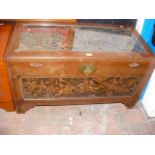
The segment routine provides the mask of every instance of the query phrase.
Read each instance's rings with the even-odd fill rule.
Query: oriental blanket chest
[[[10,33],[11,35],[12,26],[11,24],[7,24],[2,22],[0,22],[0,107],[6,110],[7,111],[14,111],[14,105],[12,99],[11,90],[10,88],[8,75],[7,68],[6,64],[5,59],[6,50],[9,39]]]
[[[138,34],[133,28],[129,27],[106,25],[63,23],[41,22],[17,22],[8,47],[6,59],[8,67],[12,90],[16,108],[19,113],[22,113],[35,106],[44,105],[58,105],[81,104],[108,103],[121,103],[130,108],[134,106],[138,99],[142,90],[144,87],[152,72],[154,67],[153,61],[154,57],[150,50]]]

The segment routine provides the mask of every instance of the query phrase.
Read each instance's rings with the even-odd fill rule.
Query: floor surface
[[[4,111],[5,110],[0,109],[0,135],[30,135],[35,134],[33,135],[62,134],[93,134],[98,135],[96,134],[120,135],[124,134],[129,135],[138,135],[155,134],[155,119],[149,119],[146,115],[144,111],[142,106],[139,106],[132,109],[127,109],[124,105],[120,104],[99,104],[95,105],[59,106],[52,106],[36,107],[28,111],[24,114],[17,114],[14,112],[9,113]]]

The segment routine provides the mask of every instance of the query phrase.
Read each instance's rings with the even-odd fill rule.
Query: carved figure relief
[[[140,78],[141,77],[106,77],[102,78],[22,78],[22,85],[25,97],[28,98],[36,98],[66,97],[79,97],[94,96],[99,97],[103,96],[107,97],[114,96],[128,96],[133,94],[139,82]]]

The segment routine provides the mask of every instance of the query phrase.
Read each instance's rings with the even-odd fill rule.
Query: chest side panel
[[[8,24],[1,24],[0,27],[0,107],[1,107],[9,111],[13,111],[14,109],[14,107],[12,99],[11,91],[10,87],[8,74],[6,64],[4,59],[7,46],[9,38],[11,32],[12,26]]]

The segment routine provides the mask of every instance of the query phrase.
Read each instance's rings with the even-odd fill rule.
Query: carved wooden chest
[[[141,92],[150,76],[154,67],[153,60],[153,55],[135,30],[129,27],[105,25],[69,24],[58,24],[47,22],[18,22],[15,27],[7,52],[7,62],[12,85],[12,89],[16,107],[18,112],[24,112],[30,108],[39,105],[58,105],[81,104],[106,103],[122,103],[128,107],[133,107],[137,101]]]
[[[7,45],[11,31],[12,27],[10,24],[6,24],[2,22],[0,22],[0,107],[6,110],[7,111],[14,111],[14,105],[12,99],[11,90],[10,88],[8,76],[7,69],[5,61],[5,54]]]

